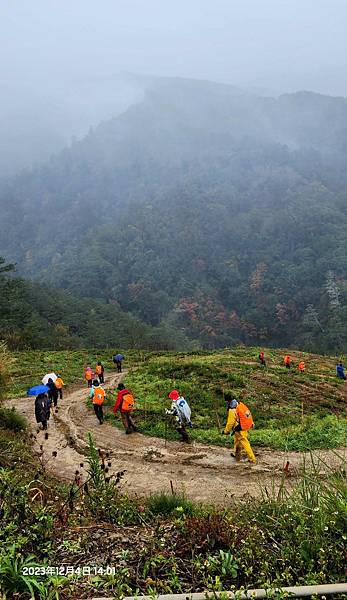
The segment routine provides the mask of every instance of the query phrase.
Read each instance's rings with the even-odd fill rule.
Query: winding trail
[[[286,478],[288,484],[294,480],[305,457],[303,453],[273,451],[268,449],[256,449],[258,465],[252,467],[246,463],[235,463],[228,449],[194,442],[190,445],[150,437],[137,433],[129,435],[106,422],[100,426],[93,412],[86,406],[87,388],[71,386],[59,403],[59,414],[52,413],[46,441],[44,431],[38,431],[34,413],[34,399],[26,397],[6,401],[6,406],[15,408],[27,418],[34,437],[35,448],[39,451],[41,444],[46,469],[62,480],[73,481],[77,469],[85,479],[85,454],[88,432],[92,432],[96,445],[109,453],[111,462],[110,473],[126,470],[123,486],[129,493],[144,496],[163,490],[170,491],[172,485],[176,491],[183,490],[192,500],[227,505],[232,501],[232,497],[238,498],[259,495],[261,486],[278,487],[283,476],[283,467],[289,460],[289,472]],[[341,464],[341,457],[347,460],[347,448],[335,452],[329,451],[315,451],[312,455],[317,463],[322,459],[325,463],[319,466],[323,477],[325,470],[336,468]],[[119,375],[106,373],[105,388],[114,388],[126,373]],[[311,463],[311,456],[306,456],[307,461]],[[55,450],[58,456],[51,455]]]

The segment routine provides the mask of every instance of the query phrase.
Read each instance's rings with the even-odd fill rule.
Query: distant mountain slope
[[[300,344],[321,349],[341,349],[346,338],[346,278],[347,172],[347,100],[303,92],[274,99],[246,95],[234,88],[203,82],[166,79],[156,82],[143,101],[112,121],[102,123],[96,130],[38,170],[17,177],[1,193],[2,227],[0,233],[0,251],[18,261],[21,272],[71,290],[77,295],[112,301],[154,326],[166,322],[207,346],[222,345],[235,341]]]

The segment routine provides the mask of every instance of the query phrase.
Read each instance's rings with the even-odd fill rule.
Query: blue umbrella
[[[37,385],[32,387],[27,390],[27,395],[32,396],[36,396],[40,394],[48,392],[50,388],[48,386],[44,385]]]
[[[117,354],[116,356],[115,354],[115,359],[118,361],[120,361],[124,359],[124,356],[121,354]]]

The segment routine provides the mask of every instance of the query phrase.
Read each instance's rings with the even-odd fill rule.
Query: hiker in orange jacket
[[[93,373],[91,368],[89,367],[87,367],[85,371],[85,378],[87,382],[89,388],[91,388],[93,383]]]
[[[285,355],[284,358],[284,363],[285,367],[289,369],[291,366],[291,359],[290,355]]]
[[[103,406],[106,394],[104,389],[100,386],[99,381],[96,379],[92,381],[92,387],[89,394],[89,398],[92,399],[94,411],[99,421],[100,425],[103,424],[104,419],[103,410]]]
[[[303,360],[299,362],[298,367],[299,371],[302,373],[306,372],[305,371],[305,363]]]
[[[254,427],[254,424],[252,416],[247,406],[242,401],[238,402],[235,398],[230,402],[228,402],[228,417],[226,426],[224,430],[224,434],[229,434],[232,430],[234,434],[234,446],[235,458],[238,463],[241,459],[241,453],[243,449],[248,457],[248,462],[255,464],[257,461],[248,439],[248,430]]]
[[[95,372],[98,377],[100,383],[104,383],[104,367],[100,361],[99,360],[96,366],[95,371]]]
[[[118,392],[116,400],[113,410],[114,414],[119,410],[126,434],[130,434],[137,431],[135,424],[131,416],[131,412],[133,411],[134,407],[134,398],[131,392],[125,387],[123,383],[119,383],[117,387]]]
[[[59,374],[57,378],[54,383],[57,389],[57,392],[60,399],[64,398],[63,397],[63,386],[65,385],[64,382],[60,376]]]

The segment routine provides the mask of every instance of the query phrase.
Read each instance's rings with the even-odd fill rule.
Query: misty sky
[[[2,50],[0,56],[1,77],[19,84],[30,79],[65,85],[72,79],[105,76],[122,70],[153,74],[203,78],[244,85],[254,82],[276,87],[276,78],[280,77],[280,88],[289,77],[288,86],[292,87],[306,73],[342,67],[346,64],[347,1],[342,0],[79,0],[0,0],[0,30]]]
[[[117,75],[121,72],[168,76],[177,76],[214,80],[265,93],[277,93],[307,89],[335,95],[347,95],[347,57],[346,52],[347,0],[0,0],[0,32],[1,42],[0,65],[0,127],[6,121],[11,138],[11,118],[16,118],[19,138],[33,120],[41,121],[42,136],[49,128],[51,136],[82,134],[88,127],[119,112],[138,96],[138,91],[117,84]]]

